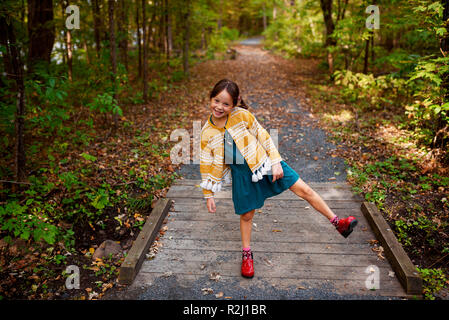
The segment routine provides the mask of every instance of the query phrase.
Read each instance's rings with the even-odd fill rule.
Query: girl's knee
[[[305,199],[309,198],[313,196],[315,192],[314,191],[312,188],[302,181],[300,181],[296,183],[290,188],[291,190],[302,198]]]
[[[245,213],[240,216],[242,220],[244,220],[246,222],[251,221],[254,215],[255,210],[251,210],[253,211],[250,211],[246,213]]]

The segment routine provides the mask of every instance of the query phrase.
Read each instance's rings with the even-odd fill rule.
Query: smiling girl
[[[352,216],[342,219],[335,215],[319,195],[306,184],[293,169],[284,162],[267,131],[262,127],[252,113],[247,110],[248,107],[240,96],[237,84],[227,79],[223,79],[216,84],[210,93],[210,106],[211,114],[202,129],[201,139],[200,169],[202,180],[201,185],[207,204],[208,211],[212,213],[216,212],[214,193],[220,191],[223,181],[230,182],[229,173],[232,177],[232,198],[234,205],[235,213],[240,216],[240,229],[243,249],[241,272],[242,276],[252,278],[254,274],[253,254],[250,247],[252,220],[256,209],[261,208],[264,204],[265,199],[279,194],[288,189],[311,204],[314,208],[328,219],[344,237],[349,236],[358,221]]]

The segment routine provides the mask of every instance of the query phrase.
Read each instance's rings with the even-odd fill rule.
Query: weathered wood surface
[[[355,194],[346,188],[342,188],[338,189],[334,188],[330,188],[326,186],[324,187],[318,187],[318,185],[312,185],[311,187],[325,200],[346,200],[361,201],[363,200],[360,196]],[[177,185],[173,186],[167,194],[167,197],[175,199],[178,198],[204,198],[199,184],[199,180],[197,184],[191,183],[193,184]],[[226,199],[231,198],[231,189],[229,185],[226,185],[220,192],[216,193],[215,198],[218,199]],[[276,196],[272,197],[272,199],[283,200],[294,199],[295,201],[298,197],[292,192],[284,192]]]
[[[213,214],[208,212],[197,180],[181,180],[172,186],[167,196],[175,201],[168,214],[167,231],[159,238],[160,247],[155,257],[145,261],[131,288],[150,291],[158,286],[178,286],[170,288],[168,296],[160,296],[156,299],[179,299],[192,298],[205,299],[200,289],[207,287],[242,298],[244,294],[247,299],[263,297],[269,299],[319,299],[325,291],[325,298],[354,296],[358,298],[389,297],[408,297],[395,275],[388,260],[380,258],[369,241],[377,239],[360,209],[363,199],[351,192],[351,188],[346,183],[314,183],[308,184],[323,197],[330,207],[340,216],[354,215],[360,222],[349,238],[343,238],[327,220],[307,203],[288,190],[280,195],[266,200],[264,207],[257,211],[253,220],[252,241],[255,263],[255,278],[247,279],[240,276],[241,252],[241,241],[238,216],[234,212],[229,185],[216,195],[217,212]],[[369,266],[375,266],[379,269],[380,288],[370,291],[366,285]],[[221,276],[218,282],[208,279],[213,271]],[[215,295],[207,295],[207,299],[215,299]],[[176,294],[177,290],[185,294]]]
[[[385,253],[397,275],[397,276],[408,294],[412,294],[421,295],[423,287],[422,279],[417,270],[404,250],[398,241],[387,223],[375,205],[370,203],[364,202],[361,209],[368,221],[377,237],[382,244],[385,250]]]
[[[159,199],[157,203],[139,234],[138,238],[134,242],[132,246],[120,268],[119,278],[119,282],[123,284],[131,284],[143,263],[146,256],[145,255],[157,235],[162,223],[168,212],[172,203],[170,199]]]

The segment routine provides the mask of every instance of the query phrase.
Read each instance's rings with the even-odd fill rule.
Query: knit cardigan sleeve
[[[251,112],[247,111],[247,118],[248,128],[250,132],[254,135],[261,144],[266,151],[271,161],[271,165],[276,164],[281,162],[282,158],[275,145],[271,137],[267,131],[260,124],[255,117]]]
[[[203,134],[201,136],[201,143],[200,166],[200,170],[202,181],[208,180],[210,170],[213,164],[214,154],[213,156],[213,151],[208,140],[205,138]],[[214,193],[210,190],[203,188],[202,187],[203,194],[205,199],[214,197]]]

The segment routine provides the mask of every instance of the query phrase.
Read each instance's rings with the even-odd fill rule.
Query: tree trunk
[[[34,69],[34,65],[39,61],[43,61],[47,63],[50,63],[52,49],[55,41],[55,33],[53,17],[53,0],[28,0],[28,31],[29,41],[28,64],[28,72],[32,73]]]
[[[96,45],[97,57],[99,57],[99,55],[101,48],[101,36],[102,26],[100,10],[99,1],[101,0],[93,0],[92,3],[93,18],[94,30],[94,36]]]
[[[171,56],[172,46],[172,29],[170,15],[171,17],[171,11],[170,7],[169,0],[165,0],[166,13],[165,17],[166,33],[166,53],[167,61],[169,61]],[[203,44],[203,40],[205,39],[202,39],[202,46]]]
[[[442,90],[442,95],[444,98],[445,102],[449,101],[449,74],[445,73],[442,77],[442,82],[441,86]],[[449,32],[449,0],[442,0],[443,8],[443,21],[448,32]],[[447,32],[445,36],[441,41],[440,46],[441,50],[445,56],[449,56],[449,37]]]
[[[89,65],[90,63],[90,58],[88,48],[87,42],[86,38],[83,38],[83,47],[85,51],[86,57],[86,61]]]
[[[147,73],[147,48],[146,27],[146,0],[142,0],[142,24],[143,36],[142,34],[143,40],[143,99],[146,103],[148,99],[147,95],[148,95]]]
[[[115,9],[114,5],[116,0],[108,0],[109,24],[109,40],[111,60],[111,77],[113,88],[113,96],[115,100],[117,97],[116,76],[117,60],[116,46],[115,29],[114,13]],[[113,116],[114,126],[114,130],[118,128],[118,116],[115,112]]]
[[[26,174],[25,170],[26,158],[24,142],[25,112],[25,90],[23,72],[24,69],[19,48],[16,39],[13,25],[13,21],[9,21],[2,15],[0,15],[0,43],[5,49],[4,56],[5,69],[8,73],[8,77],[15,80],[17,92],[15,122],[15,135],[16,139],[15,150],[15,181],[22,182],[26,180]]]
[[[71,83],[73,79],[72,74],[73,70],[72,65],[72,51],[73,53],[72,45],[71,30],[67,28],[63,27],[65,38],[66,49],[65,53],[68,70],[68,78]],[[63,13],[63,18],[65,15],[65,8],[67,8],[70,4],[69,5],[69,0],[64,0],[61,2]]]
[[[220,31],[222,27],[222,13],[223,1],[221,0],[219,0],[219,4],[218,7],[219,5],[218,11],[219,9],[219,14],[217,24],[217,30]],[[189,0],[189,4],[190,2],[190,0]]]
[[[157,23],[158,29],[158,39],[157,43],[158,51],[158,60],[160,60],[162,54],[165,54],[165,39],[164,41],[165,35],[165,17],[164,15],[165,13],[163,0],[161,0],[156,2],[156,6],[158,13],[158,25]]]
[[[118,37],[119,35],[118,43],[121,61],[128,71],[128,14],[127,5],[125,0],[119,0],[119,7],[118,32]]]
[[[366,74],[368,73],[369,55],[369,50],[370,38],[368,38],[365,42],[365,47],[364,64],[363,73]]]
[[[190,9],[190,0],[187,0],[186,7],[183,20],[184,20],[184,24],[183,47],[183,64],[184,72],[187,77],[189,77],[189,51],[190,31],[190,27],[189,20],[191,7]]]
[[[264,2],[263,5],[263,24],[264,32],[267,28],[267,22],[266,7]]]
[[[320,0],[320,2],[323,14],[324,21],[326,29],[326,34],[325,47],[327,48],[331,47],[336,45],[336,40],[331,37],[335,29],[335,25],[332,16],[332,10],[333,0]],[[333,57],[332,52],[328,49],[327,52],[327,58],[329,67],[329,71],[332,76],[334,70],[333,61]]]
[[[142,53],[141,38],[140,27],[141,29],[139,15],[140,15],[139,6],[140,1],[137,1],[136,4],[136,19],[137,33],[138,53],[138,77],[140,78],[142,75]]]
[[[332,18],[332,8],[333,0],[320,0],[321,6],[323,13],[324,21],[326,29],[326,35],[325,46],[327,47],[336,45],[336,41],[330,36],[334,33],[335,26],[334,22]]]

